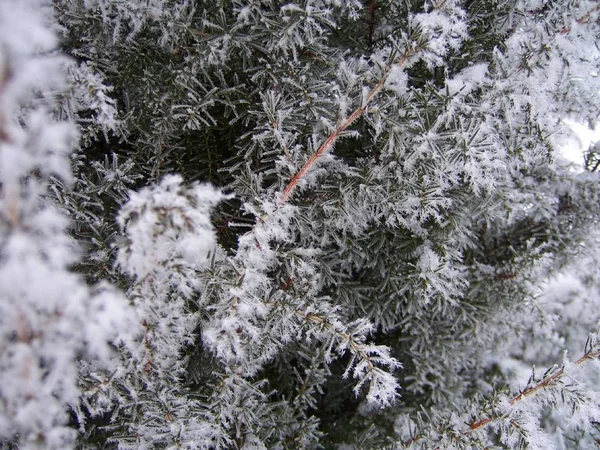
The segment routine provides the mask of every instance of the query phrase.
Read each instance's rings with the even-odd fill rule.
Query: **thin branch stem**
[[[534,395],[541,390],[554,385],[561,380],[565,373],[564,366],[555,373],[544,378],[538,383],[523,390],[511,400],[510,405],[512,407],[526,398]],[[473,422],[469,425],[469,429],[462,433],[463,435],[468,434],[486,425],[499,418],[499,416],[492,416]],[[600,357],[600,349],[598,350],[588,352],[574,363],[575,366],[580,366],[593,359]]]
[[[565,374],[564,365],[556,372],[544,378],[536,384],[525,389],[511,399],[510,404],[511,409],[526,398],[533,396],[543,389],[556,385],[562,378]],[[507,415],[494,415],[472,422],[468,424],[468,429],[458,433],[454,436],[459,439],[467,437],[475,431],[484,427],[506,416]],[[580,358],[574,362],[573,366],[581,366],[587,362],[596,359],[600,357],[600,349],[596,348],[588,351]],[[402,448],[410,448],[411,445],[423,440],[428,434],[424,434],[414,437],[408,441],[400,444]],[[437,450],[441,447],[436,447]]]
[[[581,17],[576,19],[576,22],[580,25],[585,24],[594,13],[600,11],[600,6],[595,6],[597,7],[593,8],[584,15]],[[564,27],[559,33],[560,35],[570,33],[571,29],[567,27]]]
[[[281,204],[285,203],[300,180],[303,179],[308,172],[316,162],[325,152],[331,148],[341,134],[353,123],[364,114],[372,100],[378,95],[383,88],[391,69],[395,66],[401,68],[405,66],[410,56],[414,54],[417,50],[413,49],[407,51],[395,62],[387,66],[381,78],[363,102],[354,112],[338,125],[335,129],[320,146],[310,157],[298,172],[293,176],[284,190],[280,199]]]

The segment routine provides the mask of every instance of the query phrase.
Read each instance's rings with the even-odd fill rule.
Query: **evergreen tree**
[[[7,448],[353,449],[592,448],[600,418],[598,367],[596,248],[599,201],[597,146],[591,148],[580,171],[560,158],[570,134],[565,119],[596,124],[600,113],[600,6],[593,0],[218,0],[0,0],[0,219],[0,330],[0,437]],[[79,143],[67,168],[69,128],[79,128]],[[64,60],[53,53],[51,30],[61,36]],[[68,237],[58,209],[72,221]],[[80,259],[71,257],[77,244],[83,250]],[[532,365],[545,368],[522,377]]]

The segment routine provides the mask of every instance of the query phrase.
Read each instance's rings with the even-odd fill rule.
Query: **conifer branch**
[[[595,6],[597,7],[593,8],[584,15],[576,19],[577,24],[582,25],[586,23],[592,15],[593,14],[599,11],[600,11],[600,6]],[[568,27],[564,27],[560,32],[559,34],[563,35],[568,33],[572,30]]]
[[[347,128],[364,114],[372,100],[376,97],[383,88],[391,70],[395,66],[402,68],[405,66],[409,58],[420,50],[420,48],[406,50],[400,58],[387,66],[382,76],[366,98],[359,107],[354,110],[352,114],[339,124],[320,146],[310,157],[302,167],[291,179],[283,191],[280,200],[281,204],[285,203],[295,188],[299,181],[303,178],[322,155],[334,145],[338,138]]]
[[[599,219],[600,189],[595,174],[575,174],[550,158],[561,141],[554,126],[565,117],[597,123],[599,8],[594,0],[552,3],[433,0],[423,3],[344,0],[332,8],[329,0],[283,4],[216,4],[207,9],[185,0],[53,0],[3,0],[0,5],[0,288],[1,376],[0,442],[13,447],[42,447],[55,450],[83,447],[212,449],[251,448],[381,447],[412,421],[403,411],[423,407],[409,448],[484,448],[497,445],[550,447],[552,439],[565,442],[600,420],[599,389],[578,366],[600,356],[596,337],[580,358],[532,375],[525,386],[469,401],[462,393],[488,389],[480,367],[491,349],[498,361],[521,342],[514,329],[533,339],[514,357],[525,363],[536,349],[552,351],[543,338],[560,334],[568,346],[596,321],[587,311],[597,310],[596,266],[576,262],[583,291],[570,301],[580,323],[554,313],[565,301],[557,295],[538,305],[546,333],[539,333],[535,316],[518,312],[549,276],[574,261],[576,251],[597,249],[598,236],[589,232]],[[331,169],[324,159],[334,156],[338,140],[344,143],[344,176],[335,182],[341,198],[329,198]],[[73,62],[66,80],[47,25],[56,18],[65,32],[62,44]],[[190,179],[218,180],[237,200],[215,213],[214,206],[228,196]],[[360,401],[335,405],[331,396],[351,384]],[[300,184],[298,198],[314,189],[319,200],[296,207],[286,203]],[[402,409],[386,409],[400,396],[396,369],[402,368],[406,383]],[[76,137],[62,118],[75,119],[82,145],[68,158]],[[78,264],[68,232],[86,249]],[[126,293],[107,287],[89,290],[102,277]],[[365,120],[369,134],[348,142]],[[580,448],[594,447],[593,435],[583,435]],[[569,420],[568,430],[545,417]],[[70,415],[73,409],[79,423],[79,438]],[[497,336],[504,336],[502,348],[492,349]],[[175,170],[158,185],[142,187]],[[389,32],[398,40],[382,45]],[[599,166],[591,155],[588,170]]]
[[[510,407],[514,406],[525,399],[525,398],[533,396],[541,390],[555,385],[562,379],[565,374],[565,368],[563,365],[559,370],[544,377],[541,381],[534,385],[526,388],[517,395],[512,398],[510,402]],[[464,435],[470,434],[472,432],[489,424],[494,421],[503,417],[504,416],[490,416],[469,424],[469,429],[461,433]],[[576,366],[580,366],[596,358],[600,357],[600,349],[590,350],[587,352],[572,365]]]
[[[512,398],[509,403],[509,407],[512,408],[519,403],[527,398],[535,395],[541,391],[556,385],[565,375],[565,367],[564,365],[556,371],[549,370],[547,374],[537,383],[526,388]],[[459,439],[465,439],[475,431],[481,429],[502,418],[507,417],[507,413],[485,417],[467,424],[468,428],[460,432],[455,433],[454,436]],[[573,366],[578,367],[590,361],[600,357],[600,349],[596,346],[592,346],[588,344],[591,348],[581,357],[573,363]],[[402,443],[400,448],[410,448],[410,446],[427,438],[428,434],[422,434]],[[440,450],[439,446],[435,449]]]
[[[375,366],[366,352],[363,346],[358,342],[349,334],[343,331],[339,330],[336,326],[326,319],[314,313],[309,313],[296,309],[295,314],[306,321],[315,323],[326,329],[330,330],[344,342],[348,343],[353,353],[357,354],[366,362],[369,367],[369,370],[373,370]]]

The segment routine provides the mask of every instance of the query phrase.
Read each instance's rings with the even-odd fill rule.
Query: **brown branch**
[[[576,22],[580,25],[587,23],[588,19],[590,18],[592,14],[600,10],[600,6],[598,6],[588,11],[585,15],[581,17],[576,19]],[[570,33],[571,29],[567,27],[565,27],[558,33],[561,34],[565,34]]]
[[[0,188],[0,196],[6,200],[7,204],[6,208],[8,221],[13,228],[19,224],[20,220],[20,215],[19,202],[20,196],[18,190],[18,186],[13,182],[8,182]],[[3,96],[13,78],[13,73],[8,60],[0,68],[0,97]],[[0,145],[9,145],[14,142],[8,131],[8,119],[4,113],[9,113],[0,109]]]
[[[409,57],[418,50],[407,50],[398,60],[387,66],[380,80],[373,88],[361,106],[359,107],[339,125],[335,129],[320,146],[310,157],[298,172],[293,176],[284,190],[280,199],[281,204],[285,203],[298,183],[307,173],[321,156],[329,149],[331,148],[341,134],[353,123],[364,114],[369,104],[379,93],[382,89],[391,70],[395,66],[404,67]]]
[[[563,366],[555,373],[543,379],[538,383],[523,390],[511,400],[510,405],[512,407],[526,398],[534,395],[541,390],[552,386],[559,382],[565,373]],[[469,426],[469,430],[463,432],[463,435],[469,433],[482,427],[499,418],[500,417],[488,417],[472,423]],[[593,359],[600,357],[600,350],[590,351],[584,355],[573,364],[576,366],[580,366]]]
[[[563,365],[559,370],[543,379],[538,383],[525,389],[511,399],[510,404],[511,408],[528,397],[533,396],[540,391],[555,385],[560,381],[565,374],[565,369]],[[468,424],[468,429],[456,434],[458,438],[466,437],[475,431],[482,428],[495,421],[506,416],[500,415],[490,416],[472,422]],[[596,359],[600,357],[600,349],[587,351],[582,357],[575,361],[574,366],[580,366],[591,360]],[[422,435],[413,437],[408,441],[401,443],[402,448],[410,448],[411,445],[424,439],[428,435],[422,434]]]

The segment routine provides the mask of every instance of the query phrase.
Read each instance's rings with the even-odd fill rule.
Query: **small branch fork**
[[[367,364],[369,368],[369,372],[375,370],[375,366],[369,356],[365,351],[362,345],[354,340],[352,336],[342,331],[338,330],[328,321],[324,318],[316,314],[309,313],[299,310],[294,310],[295,313],[301,318],[319,325],[327,329],[332,329],[334,334],[349,344],[352,351],[360,356]]]
[[[320,146],[310,157],[302,167],[291,179],[283,191],[280,200],[280,204],[284,204],[287,200],[300,180],[303,178],[316,162],[327,150],[331,148],[341,134],[353,123],[364,114],[372,100],[377,96],[384,86],[386,80],[391,70],[394,66],[401,68],[405,66],[410,56],[417,51],[413,50],[408,50],[395,62],[387,66],[382,77],[373,88],[360,107],[354,110],[354,112],[338,125],[335,129]]]

